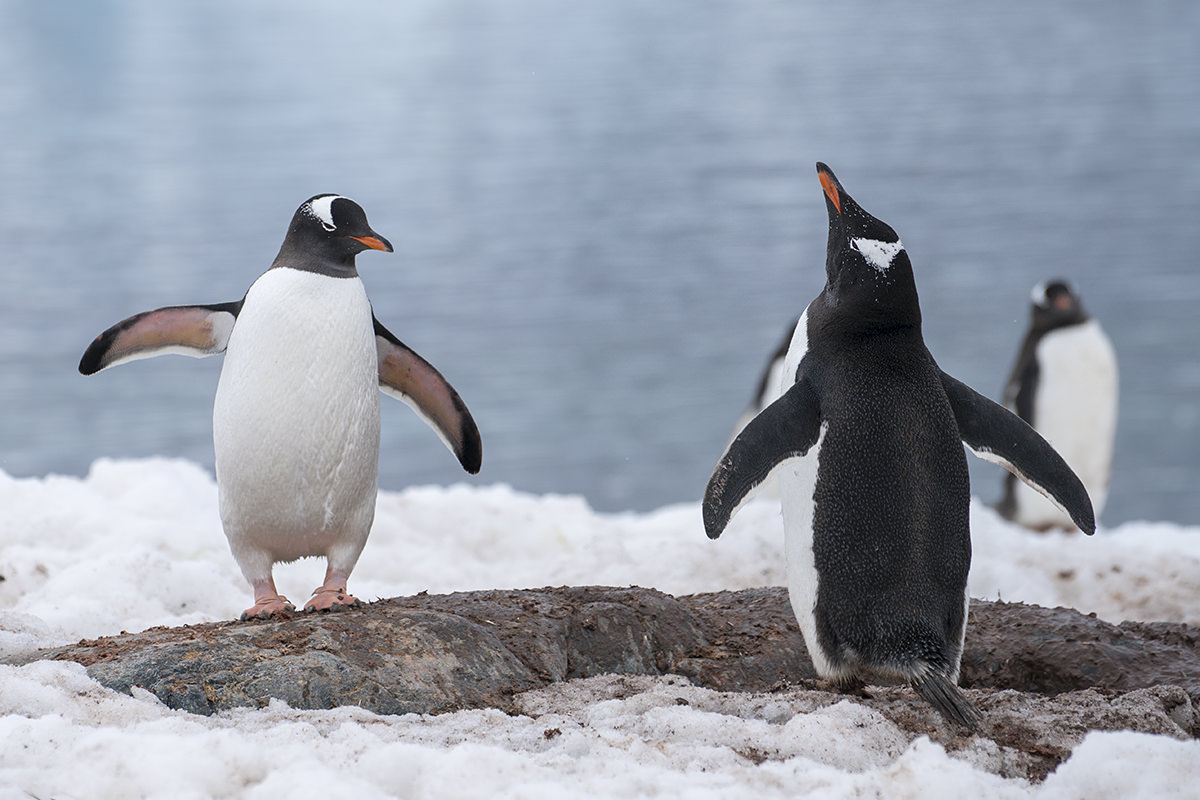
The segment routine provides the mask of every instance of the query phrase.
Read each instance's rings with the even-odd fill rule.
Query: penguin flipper
[[[96,338],[82,356],[79,366],[81,374],[89,375],[118,364],[169,353],[174,353],[198,358],[224,352],[242,304],[241,300],[222,304],[166,307],[134,315],[111,327]]]
[[[468,409],[456,391],[432,365],[401,342],[373,316],[377,347],[380,390],[385,394],[402,401],[435,431],[443,442],[458,459],[465,470],[473,475],[481,469],[482,447],[479,431]]]
[[[791,388],[751,420],[730,444],[715,468],[706,487],[702,507],[705,530],[709,538],[715,539],[722,533],[731,518],[775,468],[783,461],[805,455],[819,437],[821,425],[819,402],[809,382],[802,377]]]
[[[942,383],[952,408],[962,440],[976,456],[1003,467],[1056,504],[1087,534],[1094,534],[1095,526],[1093,507],[1084,485],[1058,453],[1030,426],[1014,414],[942,371]]]

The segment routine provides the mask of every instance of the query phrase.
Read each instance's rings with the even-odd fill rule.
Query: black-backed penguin
[[[1086,312],[1075,289],[1068,281],[1059,279],[1041,282],[1033,288],[1030,324],[1004,392],[1004,403],[1050,442],[1083,481],[1098,519],[1107,500],[1118,408],[1118,370],[1114,348],[1098,322]],[[1015,480],[1012,475],[1005,475],[1004,494],[996,509],[1007,519],[1038,531],[1054,528],[1075,529],[1072,520],[1057,507]]]
[[[787,329],[784,336],[763,369],[750,404],[736,422],[730,437],[730,442],[759,413],[772,403],[786,389],[784,377],[784,366],[797,321],[794,320]],[[779,499],[778,482],[771,477],[756,489],[756,496],[763,498]]]
[[[703,502],[704,525],[709,538],[718,538],[735,512],[770,474],[778,475],[781,486],[789,596],[817,673],[845,688],[871,678],[907,681],[947,718],[974,728],[980,714],[957,687],[967,615],[967,579],[970,562],[969,481],[963,443],[984,459],[1004,465],[1066,506],[1082,530],[1094,530],[1091,505],[1079,479],[1040,436],[1013,414],[941,371],[922,340],[920,309],[911,264],[899,237],[889,226],[867,213],[847,194],[828,167],[817,164],[829,217],[825,287],[799,318],[785,361],[786,391],[747,425],[725,452],[708,483]]]
[[[795,328],[798,320],[793,320],[786,330],[784,335],[766,363],[760,376],[754,394],[748,407],[737,421],[733,432],[734,436],[752,419],[782,394],[784,366]]]
[[[102,333],[85,352],[78,368],[85,376],[124,362],[172,352],[197,357],[226,352],[212,411],[215,457],[221,519],[234,556],[254,592],[255,603],[241,618],[263,617],[294,609],[273,584],[273,563],[325,555],[328,571],[304,610],[325,610],[359,604],[347,591],[346,582],[365,545],[374,517],[380,444],[380,391],[405,401],[434,429],[469,473],[479,472],[482,452],[478,429],[459,395],[434,367],[398,340],[375,317],[355,265],[355,255],[368,249],[392,252],[392,245],[372,230],[361,206],[346,197],[323,193],[304,202],[296,212],[275,261],[238,302],[162,308],[132,316]]]

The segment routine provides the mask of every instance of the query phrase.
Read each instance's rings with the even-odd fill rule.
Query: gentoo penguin
[[[1097,321],[1086,312],[1074,287],[1064,279],[1041,282],[1032,291],[1031,321],[1004,393],[1004,403],[1050,442],[1083,481],[1098,519],[1106,502],[1111,467],[1118,406],[1118,372],[1114,348]],[[1003,496],[996,509],[1006,518],[1023,526],[1042,531],[1052,528],[1075,529],[1071,519],[1052,504],[1006,474]]]
[[[750,404],[736,422],[730,437],[729,442],[759,413],[777,399],[784,389],[783,373],[785,361],[797,320],[793,320],[779,344],[763,369]],[[766,499],[776,500],[780,498],[778,482],[772,477],[756,488],[756,496]]]
[[[480,470],[482,449],[478,430],[462,399],[435,368],[402,343],[376,319],[355,265],[355,255],[367,249],[393,252],[389,242],[371,229],[362,207],[348,198],[324,193],[307,200],[297,209],[275,261],[251,286],[242,300],[220,304],[169,307],[134,315],[103,332],[85,351],[78,369],[86,376],[120,363],[172,352],[197,357],[226,352],[212,411],[215,457],[221,519],[234,557],[253,589],[255,602],[241,618],[263,617],[295,609],[275,588],[272,564],[314,555],[327,557],[327,574],[304,610],[327,610],[360,604],[345,587],[367,539],[375,511],[380,440],[379,390],[405,401],[434,429],[470,474]]]
[[[798,320],[793,320],[787,328],[783,337],[765,365],[748,408],[737,421],[733,432],[735,436],[752,419],[780,395],[784,365],[793,334]]]
[[[825,287],[799,318],[786,358],[784,393],[749,423],[725,451],[706,487],[702,518],[709,538],[719,537],[733,515],[762,481],[774,472],[781,484],[789,597],[817,673],[845,689],[869,678],[907,681],[946,718],[974,728],[981,715],[957,687],[968,606],[967,579],[970,561],[969,482],[963,442],[982,458],[1004,465],[1066,506],[1082,530],[1093,532],[1092,509],[1082,484],[1050,446],[1018,417],[941,371],[922,340],[920,306],[910,260],[898,236],[889,226],[865,212],[845,191],[828,166],[816,164],[829,216]]]

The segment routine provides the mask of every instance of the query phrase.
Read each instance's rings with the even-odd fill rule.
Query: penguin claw
[[[245,621],[260,619],[268,619],[272,617],[280,617],[285,618],[296,610],[294,605],[285,597],[281,595],[265,598],[256,602],[254,606],[243,611],[239,619]]]
[[[314,591],[313,596],[304,607],[304,612],[338,611],[361,607],[364,603],[357,598],[348,594],[345,588],[331,588],[321,587]]]

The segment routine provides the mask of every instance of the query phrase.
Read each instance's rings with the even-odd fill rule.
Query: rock
[[[484,591],[382,600],[354,610],[251,623],[215,623],[106,637],[39,653],[37,657],[78,661],[100,684],[128,693],[135,685],[149,690],[168,706],[204,715],[239,706],[262,706],[275,697],[298,709],[357,705],[380,714],[437,713],[484,706],[520,713],[519,695],[565,680],[606,675],[684,675],[692,684],[724,692],[798,692],[827,705],[845,698],[815,676],[783,587],[673,597],[647,588],[560,587],[536,590]],[[1070,609],[975,601],[971,604],[961,683],[986,717],[978,738],[945,726],[935,711],[905,687],[868,687],[855,699],[877,709],[910,735],[928,735],[953,750],[991,740],[1013,772],[1037,780],[1058,764],[1088,730],[1132,729],[1183,737],[1200,735],[1200,630],[1178,623],[1109,623]]]
[[[1184,687],[1193,700],[1200,701],[1200,629],[1183,624],[1126,622],[1117,625],[1065,608],[1050,609],[1016,603],[973,601],[970,608],[960,684],[967,687],[1011,688],[1048,695],[1085,688],[1128,690],[1170,683]]]

